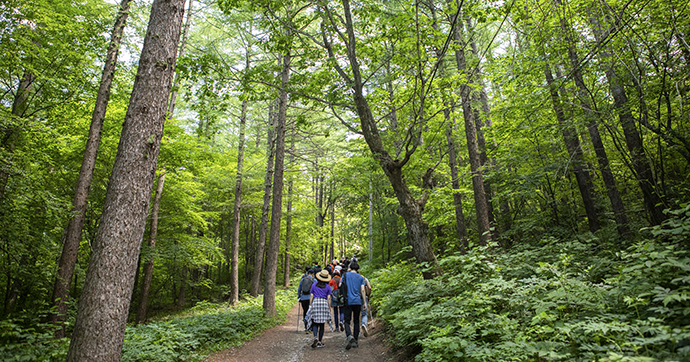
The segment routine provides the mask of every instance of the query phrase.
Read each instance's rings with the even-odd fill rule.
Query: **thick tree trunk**
[[[474,112],[471,105],[471,87],[466,83],[460,86],[460,93],[462,104],[466,138],[467,143],[469,160],[471,169],[478,228],[480,235],[480,244],[485,245],[491,238],[489,213],[484,186],[479,149],[477,139],[474,119]],[[460,23],[454,29],[454,41],[458,48],[455,53],[457,67],[459,72],[466,73],[467,69]],[[470,77],[465,82],[471,82]]]
[[[548,64],[546,64],[544,72],[554,109],[562,134],[569,157],[571,163],[574,170],[578,186],[583,202],[588,221],[590,231],[595,232],[600,229],[597,211],[594,202],[591,179],[590,175],[585,169],[585,162],[583,156],[582,150],[577,132],[568,125],[562,108],[557,86],[554,81],[551,71]]]
[[[270,234],[267,256],[267,261],[263,305],[266,316],[270,318],[276,316],[275,296],[276,284],[277,264],[279,253],[280,235],[282,211],[282,199],[284,167],[285,139],[285,133],[287,110],[287,86],[289,81],[290,73],[291,54],[289,48],[282,58],[283,62],[283,66],[281,74],[281,84],[280,101],[276,126],[276,144],[272,206]]]
[[[97,235],[93,245],[89,266],[78,309],[74,332],[66,361],[119,361],[121,353],[135,270],[144,231],[166,114],[168,97],[170,92],[184,10],[184,0],[154,0],[140,61],[109,184]]]
[[[120,9],[113,28],[99,88],[91,122],[89,133],[77,184],[72,204],[73,217],[69,222],[67,227],[51,300],[56,308],[56,312],[49,315],[49,320],[62,326],[55,333],[56,338],[64,337],[64,323],[67,312],[67,303],[69,296],[69,287],[76,264],[79,246],[82,238],[82,231],[84,224],[89,189],[92,181],[103,124],[111,90],[111,86],[114,76],[122,35],[129,12],[129,7],[131,0],[121,0]]]
[[[667,218],[663,213],[664,205],[663,200],[656,189],[656,182],[650,165],[647,159],[639,132],[636,128],[634,119],[622,80],[608,51],[601,51],[600,59],[605,68],[605,74],[609,84],[609,89],[614,101],[614,107],[618,114],[625,138],[626,145],[630,154],[634,173],[642,192],[645,208],[650,217],[652,224],[659,224]],[[600,22],[596,16],[590,16],[590,20],[596,40],[600,43],[604,41]]]
[[[261,280],[263,268],[265,249],[265,245],[267,236],[270,204],[271,200],[272,184],[274,169],[274,161],[275,151],[274,153],[275,139],[274,134],[276,117],[275,113],[269,112],[269,123],[267,155],[268,155],[264,183],[264,192],[261,219],[259,230],[259,239],[256,248],[255,261],[250,290],[250,294],[254,297],[258,295],[261,284]]]
[[[144,264],[142,287],[141,288],[141,295],[136,316],[136,323],[143,323],[146,319],[147,305],[149,296],[149,292],[152,280],[153,271],[155,256],[155,249],[158,226],[160,203],[162,193],[165,180],[165,171],[164,169],[159,172],[158,182],[151,214],[151,219],[150,236],[148,245],[150,249],[151,254]]]
[[[233,224],[232,246],[230,282],[231,292],[230,303],[235,304],[239,299],[239,247],[240,229],[241,207],[241,198],[243,171],[245,136],[246,117],[247,109],[247,99],[242,101],[242,107],[239,128],[239,140],[237,161],[236,182],[234,191]],[[249,54],[247,54],[246,68],[248,71],[249,61]]]

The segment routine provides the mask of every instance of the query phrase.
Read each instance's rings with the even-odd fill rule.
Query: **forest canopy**
[[[118,321],[103,342],[119,361],[126,324],[140,324],[205,301],[236,303],[261,295],[266,318],[285,312],[275,290],[287,286],[309,266],[356,254],[385,292],[374,298],[382,319],[399,330],[394,342],[412,348],[418,360],[501,359],[514,347],[525,353],[518,360],[569,360],[623,356],[681,360],[688,357],[688,231],[690,227],[690,10],[685,0],[350,1],[128,0],[9,0],[0,4],[0,322],[51,339],[77,344],[96,317],[97,301],[116,294]],[[435,325],[413,318],[416,302],[454,312],[448,322]],[[6,346],[21,345],[28,337],[20,333],[0,336]],[[516,324],[531,324],[530,333],[516,331]],[[384,273],[412,282],[407,287]],[[448,275],[460,277],[448,285]]]

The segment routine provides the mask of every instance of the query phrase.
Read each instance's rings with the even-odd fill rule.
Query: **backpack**
[[[336,289],[332,291],[332,297],[338,305],[344,305],[345,303],[345,296],[342,294],[339,293],[341,292],[337,289]]]
[[[339,287],[339,296],[338,303],[343,305],[347,305],[348,303],[347,298],[347,294],[348,290],[346,282],[346,274],[345,272],[341,279]]]
[[[371,290],[370,283],[365,283],[364,288],[365,286],[365,293],[367,297],[370,297],[371,295]]]
[[[301,291],[303,295],[305,295],[310,294],[311,288],[314,282],[314,278],[310,276],[306,276],[302,281],[301,287]]]

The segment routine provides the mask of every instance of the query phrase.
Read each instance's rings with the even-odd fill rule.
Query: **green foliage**
[[[22,317],[17,318],[0,320],[0,360],[9,362],[12,361],[64,361],[66,357],[69,343],[69,339],[54,339],[55,325],[40,322],[38,318]]]
[[[283,322],[288,312],[294,305],[292,290],[279,290],[276,294],[277,317],[271,319],[265,318],[262,306],[262,296],[255,298],[250,297],[233,307],[227,305],[202,302],[173,318],[134,327],[127,327],[121,360],[126,362],[133,361],[150,361],[163,362],[200,360],[209,352],[240,345],[244,341],[252,338],[259,332]]]
[[[513,252],[499,253],[490,248],[476,248],[466,255],[452,255],[440,260],[446,273],[443,277],[425,281],[414,274],[410,265],[400,264],[376,272],[372,282],[378,287],[373,299],[380,315],[395,331],[395,343],[402,346],[409,345],[419,349],[417,361],[451,361],[460,359],[470,361],[586,361],[597,360],[616,361],[687,360],[690,356],[690,278],[690,259],[686,245],[690,221],[690,208],[686,207],[670,213],[672,217],[660,226],[650,229],[653,238],[642,241],[616,256],[603,249],[597,250],[595,240],[584,238],[564,243],[554,238],[546,239],[532,245],[525,245]]]

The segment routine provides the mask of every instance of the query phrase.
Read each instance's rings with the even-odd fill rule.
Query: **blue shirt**
[[[364,277],[357,273],[353,272],[346,272],[344,278],[347,285],[347,305],[362,305],[361,286],[365,284]]]

